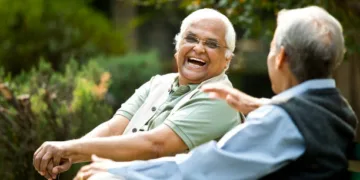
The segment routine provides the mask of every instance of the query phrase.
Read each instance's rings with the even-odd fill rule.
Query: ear
[[[280,69],[284,64],[286,60],[286,55],[285,50],[283,46],[282,47],[281,45],[280,50],[277,56],[276,55],[275,65],[276,69]]]
[[[234,55],[234,54],[228,51],[227,51],[225,55],[225,59],[227,63],[231,63],[230,62],[232,59]],[[229,53],[229,54],[228,55],[228,53]]]
[[[232,59],[233,55],[232,53],[230,56],[225,57],[226,65],[224,68],[225,69],[227,69],[228,66],[230,66],[230,63]]]

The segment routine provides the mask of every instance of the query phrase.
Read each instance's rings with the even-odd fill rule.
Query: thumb
[[[58,174],[66,171],[69,169],[70,169],[70,168],[72,164],[70,161],[65,161],[63,164],[56,166],[52,169],[52,171],[54,174]]]
[[[103,158],[101,158],[97,156],[94,154],[91,156],[93,162],[104,162],[111,161],[111,160]]]

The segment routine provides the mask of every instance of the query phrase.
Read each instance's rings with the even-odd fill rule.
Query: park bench
[[[356,143],[354,142],[352,146],[352,151],[350,152],[349,161],[349,166],[348,170],[350,173],[350,179],[353,180],[360,180],[360,143]]]

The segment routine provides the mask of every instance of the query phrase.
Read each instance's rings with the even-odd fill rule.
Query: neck
[[[300,84],[298,80],[292,75],[290,77],[285,80],[280,89],[281,91],[279,92],[282,92],[295,86],[299,84]]]
[[[179,82],[179,86],[184,85],[188,85],[189,83],[189,82],[179,77],[178,84]]]

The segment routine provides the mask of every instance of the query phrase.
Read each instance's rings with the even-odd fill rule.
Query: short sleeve
[[[193,148],[211,140],[218,139],[222,137],[225,133],[240,123],[240,117],[238,112],[230,107],[225,101],[213,99],[209,98],[208,95],[202,92],[199,92],[183,106],[173,114],[166,119],[164,123],[172,129],[185,143],[189,149],[193,149]]]
[[[134,94],[124,103],[121,106],[116,112],[115,115],[121,115],[125,117],[130,120],[145,101],[149,94],[150,90],[150,88],[151,80],[141,86],[137,89],[136,89]]]

